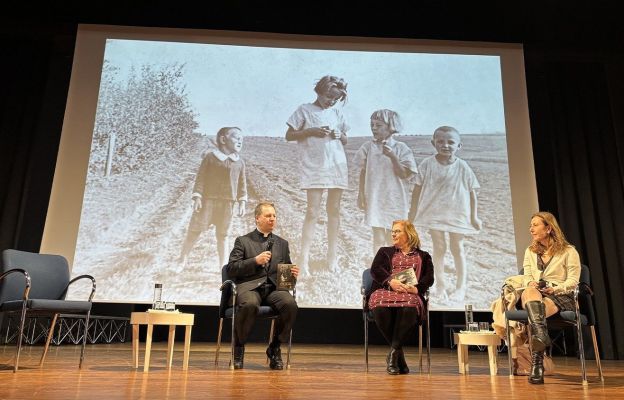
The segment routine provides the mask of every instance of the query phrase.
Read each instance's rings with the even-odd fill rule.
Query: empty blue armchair
[[[51,340],[58,315],[62,313],[85,314],[85,327],[88,326],[92,303],[96,287],[95,279],[89,275],[82,275],[70,280],[69,262],[61,255],[41,254],[9,249],[2,252],[2,265],[0,271],[0,313],[19,316],[19,323],[14,371],[18,370],[25,320],[27,316],[50,316],[51,320],[44,350],[39,365],[42,366]],[[83,301],[70,301],[65,299],[69,286],[80,279],[91,279],[91,291],[88,299]],[[87,338],[86,332],[83,337],[79,366],[81,369],[84,356],[84,351]]]

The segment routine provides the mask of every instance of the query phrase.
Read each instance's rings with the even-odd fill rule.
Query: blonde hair
[[[398,113],[394,111],[386,109],[381,109],[373,112],[370,118],[372,120],[376,120],[384,122],[388,127],[390,131],[393,134],[400,132],[402,128],[402,125],[400,117]]]
[[[419,236],[414,225],[410,221],[406,220],[396,220],[392,222],[392,226],[398,224],[402,225],[405,232],[408,237],[408,244],[410,247],[410,249],[415,248],[420,249],[420,241]]]
[[[259,203],[258,203],[254,210],[255,217],[257,217],[261,215],[263,211],[263,208],[267,207],[271,207],[275,209],[274,203],[272,203],[267,201],[263,201]]]
[[[549,212],[542,212],[544,211],[535,213],[531,216],[531,220],[536,217],[540,218],[546,227],[550,227],[551,228],[548,234],[548,247],[545,246],[537,240],[533,240],[529,247],[530,251],[537,254],[543,254],[547,252],[552,256],[563,253],[570,244],[566,239],[554,215]]]

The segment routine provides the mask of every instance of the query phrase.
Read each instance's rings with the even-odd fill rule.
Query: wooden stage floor
[[[386,347],[372,346],[370,352],[370,371],[365,373],[362,346],[340,345],[294,345],[291,369],[282,371],[271,371],[265,363],[264,344],[248,344],[244,370],[228,370],[228,347],[221,355],[218,369],[214,365],[214,343],[192,343],[189,370],[182,371],[182,343],[176,343],[172,370],[166,369],[166,342],[157,342],[153,346],[149,373],[142,373],[144,343],[141,342],[140,369],[133,369],[130,343],[87,345],[85,361],[82,370],[78,369],[80,347],[70,345],[52,346],[42,369],[37,366],[43,346],[25,346],[20,361],[20,370],[16,373],[12,372],[14,345],[0,346],[0,399],[189,399],[238,398],[265,399],[374,399],[407,398],[430,399],[503,399],[624,398],[624,361],[603,361],[604,385],[599,382],[594,360],[588,360],[589,385],[584,387],[580,379],[580,361],[570,357],[555,357],[556,373],[552,376],[546,376],[546,385],[530,385],[525,377],[508,377],[506,353],[498,355],[499,372],[497,376],[490,376],[486,352],[470,351],[470,375],[464,376],[458,373],[456,350],[432,349],[432,374],[418,373],[417,349],[407,348],[407,361],[413,373],[392,377],[385,372]]]

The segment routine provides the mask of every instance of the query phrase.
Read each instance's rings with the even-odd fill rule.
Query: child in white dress
[[[344,119],[341,107],[336,106],[339,101],[343,106],[347,96],[347,85],[343,79],[333,76],[324,76],[317,83],[314,89],[318,98],[313,102],[300,105],[288,119],[287,124],[286,140],[298,142],[301,177],[301,188],[307,191],[307,206],[302,235],[301,252],[299,264],[301,277],[309,274],[309,253],[320,212],[323,193],[327,191],[326,209],[327,213],[327,261],[331,271],[338,271],[337,250],[340,219],[340,204],[343,190],[348,188],[348,176],[347,163],[344,146],[347,142],[347,132],[349,128]]]
[[[409,182],[411,177],[418,172],[413,152],[406,144],[395,139],[394,135],[401,130],[401,121],[397,112],[385,109],[373,112],[370,123],[373,139],[363,144],[357,152],[354,158],[355,167],[361,170],[359,184],[358,207],[365,211],[365,223],[372,227],[373,241],[373,255],[381,247],[390,245],[391,238],[390,231],[394,220],[406,220],[410,204],[409,191],[410,187]]]
[[[436,267],[434,291],[445,299],[449,294],[444,277],[444,256],[447,250],[446,233],[448,232],[450,251],[453,257],[457,278],[454,296],[456,301],[462,301],[465,296],[467,283],[466,256],[464,246],[464,235],[477,233],[482,228],[482,223],[477,214],[477,191],[480,187],[476,176],[468,164],[455,155],[462,146],[460,135],[454,127],[443,126],[435,129],[431,143],[435,147],[437,154],[424,159],[418,167],[419,173],[416,177],[416,183],[412,196],[412,203],[408,219],[415,221],[415,225],[427,228],[432,238],[433,250],[433,263]]]

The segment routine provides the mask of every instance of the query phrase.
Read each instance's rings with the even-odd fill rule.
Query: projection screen
[[[457,218],[470,190],[477,192],[476,212],[483,223],[480,229],[455,230],[451,221],[431,225],[427,218],[415,218],[422,250],[433,253],[433,237],[447,248],[437,253],[436,279],[445,285],[431,291],[431,310],[458,310],[471,303],[476,310],[486,310],[498,294],[504,278],[518,273],[522,254],[530,238],[526,229],[530,215],[538,209],[528,117],[522,49],[519,45],[341,37],[329,37],[104,26],[79,26],[66,112],[41,252],[64,254],[72,263],[72,275],[91,273],[98,281],[97,302],[150,303],[155,282],[163,283],[163,299],[181,304],[219,304],[222,263],[237,237],[255,229],[253,208],[260,200],[274,202],[277,213],[277,234],[289,241],[293,263],[302,261],[302,233],[311,190],[302,187],[302,175],[316,172],[309,164],[309,148],[285,139],[287,122],[299,106],[317,101],[316,84],[323,76],[337,76],[346,82],[347,99],[331,107],[343,118],[348,141],[332,147],[347,159],[347,186],[337,191],[317,190],[322,196],[309,241],[309,275],[299,279],[297,301],[302,308],[359,308],[362,270],[369,267],[375,253],[371,217],[406,218],[417,182],[430,203],[423,210]],[[436,162],[432,134],[441,125],[456,128],[461,144],[455,154],[465,171],[453,177],[466,191],[449,197],[448,191],[422,180],[426,160]],[[383,143],[372,141],[371,116],[376,110],[393,110],[403,123],[388,147],[407,146],[410,150],[401,155],[402,166],[411,162],[422,171],[399,179],[403,184],[388,190],[380,183],[397,172],[375,162],[383,156]],[[229,197],[212,194],[203,202],[204,216],[192,219],[198,179],[207,187],[221,187],[218,193],[232,191]],[[243,147],[229,154],[215,135],[222,127],[239,127]],[[230,168],[229,180],[199,170],[209,156],[239,168]],[[362,167],[370,180],[365,195],[375,197],[375,207],[359,208],[358,199]],[[380,150],[364,164],[356,155],[364,148]],[[377,227],[377,232],[387,229],[382,239],[390,244],[389,226]],[[466,275],[466,286],[457,276]],[[338,255],[330,260],[333,247]],[[69,297],[82,295],[80,289]],[[189,229],[196,237],[188,239]]]

